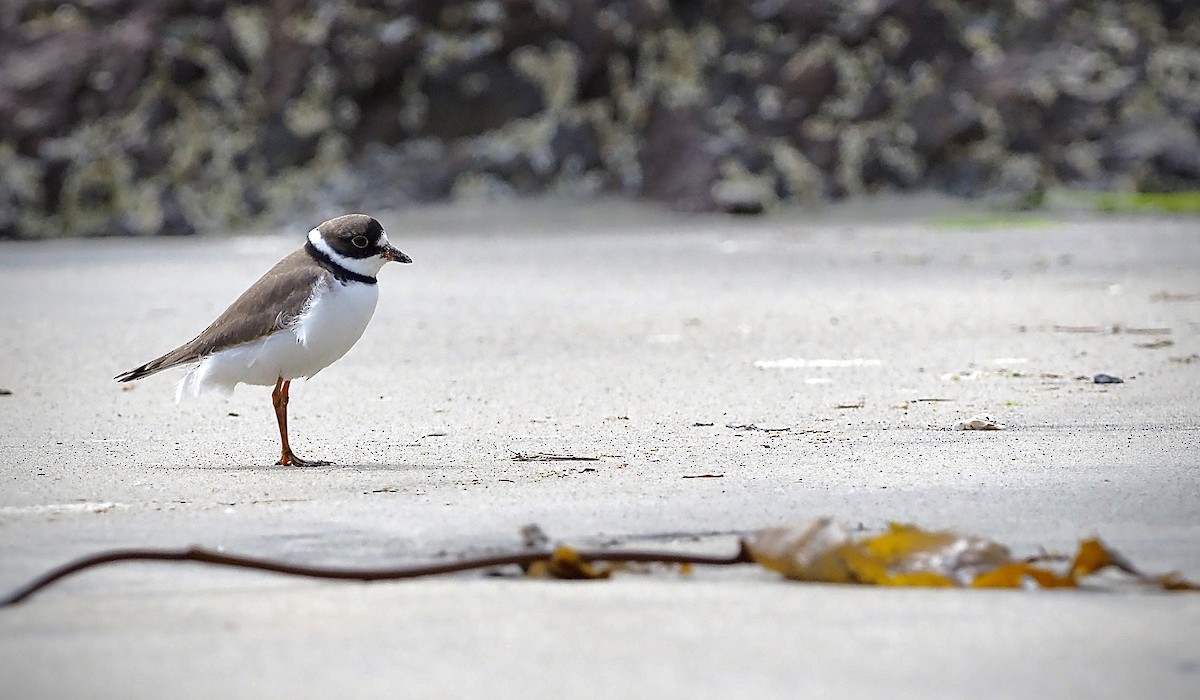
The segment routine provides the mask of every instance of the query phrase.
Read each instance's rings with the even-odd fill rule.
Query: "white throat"
[[[369,277],[376,277],[378,273],[388,261],[377,255],[366,258],[351,258],[340,254],[333,250],[324,239],[316,227],[308,232],[308,241],[319,251],[339,266],[357,274]],[[385,233],[380,239],[381,243],[388,243]]]

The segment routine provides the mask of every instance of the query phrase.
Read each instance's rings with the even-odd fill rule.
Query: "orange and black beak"
[[[412,259],[406,254],[389,244],[385,244],[381,252],[381,257],[388,261],[403,263],[411,263]]]

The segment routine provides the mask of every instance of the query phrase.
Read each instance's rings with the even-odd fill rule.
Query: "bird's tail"
[[[119,382],[127,382],[140,379],[182,363],[173,356],[177,353],[173,352],[157,358],[138,367],[122,373],[113,378]]]

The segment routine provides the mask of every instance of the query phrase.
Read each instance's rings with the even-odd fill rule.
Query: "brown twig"
[[[0,601],[0,607],[15,605],[65,577],[103,565],[128,561],[194,562],[211,565],[255,570],[320,579],[371,581],[407,579],[510,565],[529,566],[537,562],[550,562],[555,552],[542,550],[464,559],[452,562],[391,568],[345,568],[302,565],[275,560],[222,553],[200,547],[181,550],[133,549],[106,551],[84,557],[43,574]],[[724,557],[661,551],[611,551],[597,550],[576,552],[582,561],[683,564],[719,566],[751,562],[748,551],[742,544],[735,555]]]

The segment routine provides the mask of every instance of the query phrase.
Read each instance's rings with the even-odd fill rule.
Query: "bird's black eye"
[[[356,247],[361,249],[367,247],[369,243],[368,238],[362,235],[358,235],[351,238],[351,243]]]

